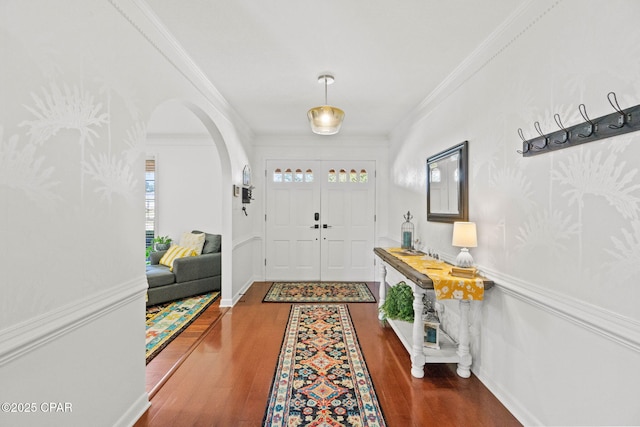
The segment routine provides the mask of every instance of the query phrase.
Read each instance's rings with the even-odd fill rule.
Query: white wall
[[[523,423],[535,425],[640,425],[640,309],[640,291],[636,279],[640,271],[640,178],[637,161],[640,156],[640,131],[525,159],[515,151],[521,148],[518,127],[531,139],[536,134],[532,124],[538,120],[544,132],[558,130],[552,115],[559,113],[566,127],[582,122],[577,105],[584,103],[592,119],[613,112],[605,96],[615,90],[622,108],[640,104],[640,45],[631,40],[640,40],[640,3],[632,0],[600,1],[563,0],[528,3],[522,14],[503,27],[451,75],[392,136],[390,219],[409,209],[415,212],[419,238],[451,260],[458,251],[450,245],[452,225],[425,221],[425,158],[464,140],[469,140],[470,220],[478,223],[479,246],[471,251],[479,267],[497,283],[475,313],[483,328],[473,336],[474,371]],[[397,238],[390,221],[391,239]]]
[[[168,99],[179,99],[204,122],[216,143],[223,170],[221,188],[230,188],[233,176],[240,176],[247,157],[243,146],[247,129],[155,21],[144,15],[143,5],[127,0],[66,0],[64,5],[44,0],[26,2],[9,0],[0,3],[0,41],[3,65],[0,69],[0,237],[0,271],[0,402],[35,402],[38,414],[0,413],[0,425],[106,425],[130,425],[149,405],[144,383],[144,297],[146,289],[144,270],[144,146],[146,126],[154,108]],[[233,217],[230,194],[226,193],[221,222],[231,241]],[[41,404],[49,402],[71,403],[72,412],[54,415],[42,412]],[[232,270],[232,246],[227,242],[229,256],[222,258],[227,272]]]
[[[222,234],[222,197],[220,160],[216,149],[210,137],[171,137],[169,138],[148,138],[147,143],[147,153],[153,153],[156,160],[157,228],[157,235],[169,235],[177,245],[183,232],[189,232],[196,229],[216,234]]]

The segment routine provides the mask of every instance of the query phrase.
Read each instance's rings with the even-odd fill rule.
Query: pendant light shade
[[[332,135],[338,133],[342,124],[345,115],[343,110],[333,106],[327,105],[327,85],[333,83],[334,79],[332,75],[321,75],[318,79],[318,83],[324,83],[325,87],[325,105],[315,107],[309,110],[307,114],[311,127],[312,131],[317,134],[324,135]]]

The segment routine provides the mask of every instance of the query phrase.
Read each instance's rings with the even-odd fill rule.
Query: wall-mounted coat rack
[[[518,128],[518,133],[522,141],[522,150],[516,150],[525,157],[533,156],[544,153],[599,140],[626,133],[640,130],[640,105],[624,109],[620,109],[615,92],[609,92],[607,97],[615,112],[595,119],[589,119],[584,103],[579,105],[579,111],[585,122],[565,128],[558,113],[554,114],[554,119],[560,130],[544,134],[538,121],[534,122],[534,127],[539,136],[529,139],[525,138],[522,129]]]

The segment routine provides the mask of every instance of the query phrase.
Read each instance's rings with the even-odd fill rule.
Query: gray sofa
[[[221,287],[221,235],[205,233],[205,242],[201,255],[175,259],[172,272],[167,266],[158,263],[166,251],[151,252],[150,257],[150,265],[147,265],[146,272],[148,287],[148,299],[146,305],[150,306],[190,296],[213,291],[220,291]],[[202,233],[195,229],[192,233]]]

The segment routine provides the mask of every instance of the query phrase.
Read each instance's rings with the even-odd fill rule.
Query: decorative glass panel
[[[349,181],[352,183],[357,183],[358,181],[358,176],[357,172],[353,169],[351,169],[349,176]]]
[[[441,182],[441,173],[439,168],[436,167],[432,169],[431,172],[430,182],[437,183]]]
[[[279,168],[275,170],[273,174],[273,182],[281,182],[283,181],[283,177],[281,169],[279,169]]]
[[[284,175],[284,182],[292,182],[293,180],[293,174],[291,170],[289,168],[285,170]]]
[[[339,173],[339,182],[342,183],[346,183],[347,181],[347,174],[345,170],[343,169],[341,169]]]
[[[307,169],[305,175],[305,182],[313,182],[314,180],[314,175],[312,170],[311,169]]]
[[[360,172],[360,178],[359,178],[361,183],[367,183],[368,181],[368,174],[366,170],[364,169],[363,168]]]
[[[294,182],[303,182],[303,174],[301,169],[296,169],[294,177]]]
[[[330,169],[328,175],[328,182],[334,183],[337,182],[337,178],[336,173],[334,169]]]

